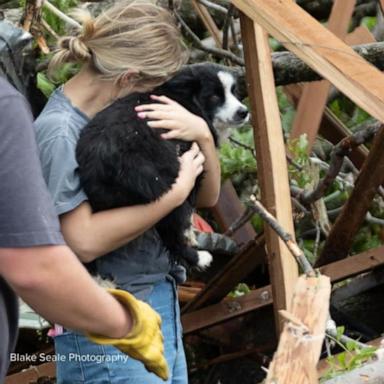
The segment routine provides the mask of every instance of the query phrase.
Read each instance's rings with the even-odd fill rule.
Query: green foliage
[[[368,347],[362,348],[358,346],[356,342],[352,341],[348,342],[345,346],[340,341],[341,336],[343,335],[345,330],[344,327],[337,327],[337,335],[334,340],[344,351],[340,353],[335,356],[331,356],[326,359],[330,367],[330,369],[325,373],[321,379],[321,383],[322,382],[329,379],[341,374],[342,373],[351,371],[361,366],[372,358],[377,348],[373,347]]]
[[[67,30],[66,29],[67,27],[63,21],[46,8],[43,8],[43,17],[55,32],[61,36],[66,34]],[[79,0],[50,0],[50,2],[64,13],[66,14],[70,13],[70,10],[75,7],[79,4]]]
[[[235,298],[242,296],[250,292],[251,290],[246,283],[239,283],[228,295],[228,297]]]
[[[307,152],[308,144],[307,135],[303,134],[297,139],[292,140],[288,142],[288,146],[289,150],[293,157],[293,161],[302,168],[301,170],[294,166],[295,165],[290,164],[288,169],[291,181],[299,187],[304,188],[307,184],[311,182],[311,178],[310,174],[306,170],[309,165],[309,157]]]
[[[373,30],[377,23],[377,18],[374,16],[367,16],[363,18],[361,22],[361,25],[366,27],[367,29],[372,30]]]
[[[279,108],[282,125],[283,130],[286,136],[287,135],[288,135],[292,128],[293,121],[295,116],[295,109],[284,92],[282,87],[277,87],[276,89]]]
[[[256,172],[256,161],[252,151],[254,149],[253,136],[253,132],[250,126],[247,126],[240,130],[236,130],[232,136],[237,141],[248,147],[246,148],[228,141],[222,144],[219,154],[221,165],[222,176],[224,180],[228,178],[235,178],[239,176],[243,177],[247,174]]]
[[[49,97],[56,87],[56,86],[64,83],[70,78],[78,71],[79,67],[78,64],[66,63],[57,70],[52,74],[52,79],[48,78],[45,72],[39,72],[37,75],[37,87],[43,92],[46,97]]]

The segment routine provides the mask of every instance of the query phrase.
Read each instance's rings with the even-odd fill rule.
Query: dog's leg
[[[191,225],[192,206],[187,202],[184,203],[162,220],[158,224],[156,227],[162,239],[164,244],[169,249],[172,258],[182,263],[186,262],[188,266],[203,269],[207,268],[212,263],[212,255],[206,251],[199,251],[189,246],[188,241],[185,235],[186,232],[192,232]]]

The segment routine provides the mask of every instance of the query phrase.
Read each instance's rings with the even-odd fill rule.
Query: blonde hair
[[[143,89],[149,89],[161,84],[174,74],[186,61],[187,55],[179,32],[169,12],[163,8],[154,4],[149,0],[138,0],[128,1],[120,1],[94,19],[87,10],[78,9],[71,14],[82,24],[82,28],[76,35],[62,37],[58,42],[58,49],[50,61],[49,73],[65,62],[79,63],[87,63],[104,79],[119,82],[130,71],[129,81]]]

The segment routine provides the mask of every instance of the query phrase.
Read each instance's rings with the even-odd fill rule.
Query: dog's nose
[[[238,120],[242,120],[246,118],[248,115],[248,110],[245,108],[241,108],[236,111],[236,117]]]

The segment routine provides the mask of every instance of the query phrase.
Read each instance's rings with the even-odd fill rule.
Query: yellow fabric
[[[110,338],[103,336],[88,333],[87,337],[95,343],[114,346],[131,357],[143,362],[147,370],[154,373],[164,380],[168,380],[168,367],[164,355],[163,336],[161,332],[161,319],[157,312],[144,302],[137,299],[132,295],[126,291],[115,289],[107,289],[111,294],[129,310],[133,319],[133,326],[131,331],[125,338],[119,339]]]

